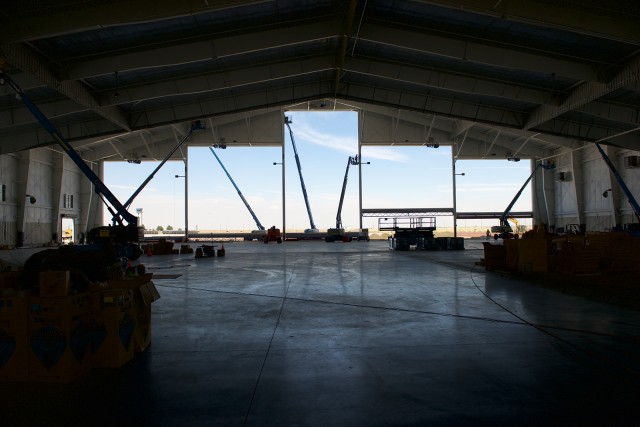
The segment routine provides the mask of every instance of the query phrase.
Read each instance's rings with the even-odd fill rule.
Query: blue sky
[[[366,147],[362,147],[362,160],[372,164],[362,166],[363,208],[451,208],[453,204],[451,170],[451,148],[443,146],[437,149],[422,147]],[[289,112],[315,225],[321,229],[335,226],[335,219],[348,157],[357,155],[357,114],[352,112]],[[208,148],[192,146],[189,150],[189,228],[203,230],[251,230],[257,227],[233,186]],[[216,152],[264,227],[282,226],[282,168],[272,163],[281,161],[281,148],[254,148],[236,147]],[[456,165],[456,172],[466,174],[456,179],[457,211],[503,211],[530,174],[530,164],[527,160],[515,163],[504,160],[459,160]],[[129,211],[135,214],[137,208],[143,208],[142,221],[147,228],[165,227],[184,228],[184,178],[175,179],[175,175],[184,175],[184,162],[166,163],[133,202]],[[104,182],[121,202],[125,202],[157,166],[158,162],[144,162],[138,165],[124,162],[106,162]],[[310,227],[289,135],[286,131],[285,149],[286,163],[285,175],[287,230]],[[347,228],[358,228],[358,166],[351,166],[342,214],[343,225]],[[531,194],[528,188],[512,210],[531,210]],[[482,222],[458,221],[459,226],[490,226],[495,221],[483,220]],[[364,228],[377,229],[377,218],[364,218]],[[451,217],[437,217],[438,226],[451,227]],[[109,214],[105,212],[105,221],[111,220]]]

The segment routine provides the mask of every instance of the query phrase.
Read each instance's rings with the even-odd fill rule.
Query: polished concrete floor
[[[70,384],[0,383],[1,425],[272,426],[393,426],[482,425],[533,426],[568,425],[640,426],[640,317],[639,312],[568,295],[474,265],[483,255],[481,241],[467,241],[465,252],[389,252],[386,241],[345,243],[289,242],[280,245],[249,242],[225,244],[226,257],[195,259],[192,255],[152,256],[141,259],[156,276],[155,283],[162,296],[153,306],[153,335],[151,347],[121,369],[96,369]]]

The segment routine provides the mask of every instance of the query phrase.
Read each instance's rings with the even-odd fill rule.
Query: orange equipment
[[[267,234],[264,238],[264,243],[267,244],[271,241],[272,242],[274,241],[278,243],[282,243],[282,237],[280,229],[279,229],[274,226],[273,226],[267,230]]]

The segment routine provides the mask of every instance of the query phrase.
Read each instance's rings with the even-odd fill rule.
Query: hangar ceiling
[[[208,131],[191,135],[189,145],[207,145],[224,141],[227,145],[278,146],[283,143],[282,114],[288,110],[355,110],[361,114],[360,136],[362,145],[453,145],[458,158],[518,157],[539,158],[552,154],[556,148],[576,148],[593,141],[640,150],[640,3],[627,1],[439,0],[264,1],[200,0],[181,1],[103,0],[5,1],[0,19],[0,54],[6,62],[4,69],[87,160],[160,159],[183,137],[194,119],[204,120]],[[49,145],[53,142],[7,85],[0,87],[0,154]]]

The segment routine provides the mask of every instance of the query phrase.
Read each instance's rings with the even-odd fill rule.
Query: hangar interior
[[[576,223],[589,231],[606,231],[639,221],[628,194],[640,195],[640,7],[633,2],[500,0],[317,0],[215,0],[169,1],[27,0],[5,2],[0,19],[0,211],[0,246],[37,248],[62,240],[62,223],[73,219],[76,234],[107,224],[101,200],[83,167],[102,178],[105,161],[161,161],[188,133],[194,119],[205,125],[169,158],[189,162],[185,147],[236,146],[285,148],[284,118],[288,111],[356,111],[359,116],[359,146],[452,146],[452,164],[461,159],[497,159],[554,163],[532,178],[533,220],[557,230]],[[10,420],[40,425],[45,419],[81,426],[106,403],[116,403],[103,422],[143,425],[443,425],[475,423],[499,425],[636,424],[638,418],[637,309],[570,296],[473,267],[481,249],[472,245],[454,261],[445,254],[391,253],[377,242],[312,251],[302,242],[245,249],[214,264],[185,263],[181,257],[143,259],[150,268],[162,271],[168,262],[179,278],[159,285],[163,296],[154,306],[153,347],[118,372],[102,371],[68,386],[0,383],[3,399],[17,409]],[[57,142],[25,102],[25,94],[64,139]],[[68,155],[70,145],[83,161],[82,168]],[[637,286],[623,289],[630,300],[637,298]],[[29,411],[28,398],[40,411]]]
[[[207,130],[190,136],[186,146],[284,146],[284,116],[289,109],[320,110],[349,109],[360,113],[359,145],[450,145],[455,159],[553,159],[557,168],[534,177],[534,222],[562,228],[568,224],[584,224],[588,230],[605,230],[635,221],[633,210],[593,143],[600,142],[632,192],[638,194],[638,49],[637,8],[620,4],[603,6],[596,2],[555,3],[519,2],[374,1],[354,2],[221,1],[176,5],[168,2],[149,8],[144,1],[127,2],[126,12],[97,2],[71,1],[51,5],[11,2],[5,7],[0,32],[5,73],[22,89],[99,177],[105,161],[162,160],[189,130],[190,120],[202,120]],[[85,177],[7,84],[0,87],[0,152],[2,156],[2,245],[37,245],[61,239],[61,218],[72,217],[78,233],[109,222]],[[186,149],[180,149],[171,158],[185,160]],[[611,198],[601,197],[610,188]]]

